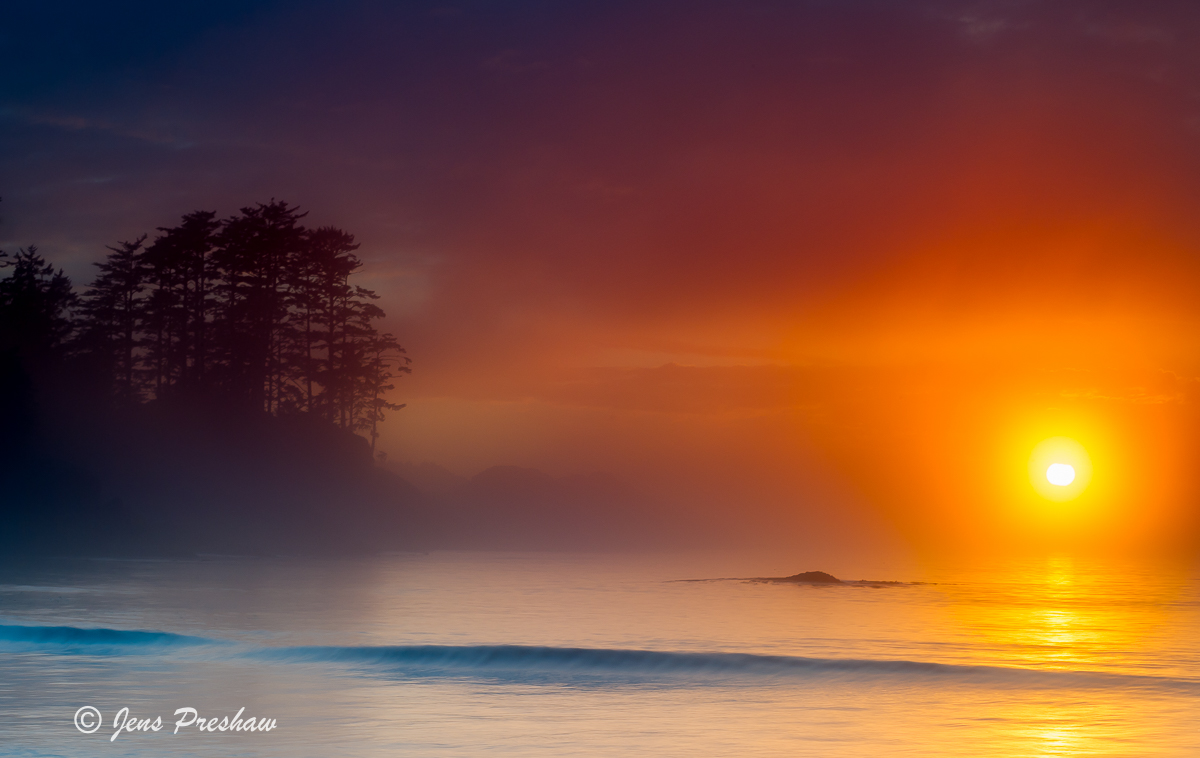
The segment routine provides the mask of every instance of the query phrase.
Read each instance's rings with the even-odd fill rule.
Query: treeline
[[[106,395],[116,404],[201,398],[273,415],[310,414],[345,429],[365,431],[373,444],[385,412],[403,407],[384,399],[394,377],[409,372],[409,359],[393,335],[379,332],[373,324],[383,316],[375,293],[350,281],[362,266],[353,235],[335,227],[305,228],[298,208],[275,200],[243,209],[231,218],[218,219],[213,211],[186,214],[178,225],[111,246],[95,278],[82,294],[33,247],[10,254],[0,252],[0,266],[9,270],[0,281],[0,344],[8,359],[30,364],[67,361],[77,373],[101,384]]]

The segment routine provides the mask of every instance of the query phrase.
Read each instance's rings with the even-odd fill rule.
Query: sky
[[[1196,547],[1200,329],[1200,8],[1189,2],[783,0],[591,2],[44,2],[7,8],[0,32],[0,249],[36,244],[82,286],[105,246],[169,224],[196,208],[225,214],[274,197],[303,206],[312,225],[334,224],[356,234],[366,266],[359,282],[380,292],[386,320],[414,361],[390,399],[409,404],[386,423],[379,446],[394,460],[435,462],[465,476],[499,463],[537,468],[558,475],[604,470],[718,523],[774,523],[785,536],[832,529],[844,540],[893,538],[924,551],[1081,544],[1148,550]],[[1071,506],[1048,504],[1028,481],[1027,458],[1041,439],[1075,438],[1091,455],[1092,484]]]

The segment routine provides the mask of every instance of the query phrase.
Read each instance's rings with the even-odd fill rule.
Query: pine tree
[[[332,420],[336,416],[334,399],[341,391],[338,348],[340,344],[345,305],[354,293],[347,279],[363,265],[353,253],[360,246],[354,243],[354,236],[332,226],[307,231],[305,242],[295,260],[289,283],[289,302],[294,314],[291,323],[291,354],[295,385],[300,392],[299,405],[307,412],[316,413]]]
[[[36,247],[31,245],[28,249],[21,249],[10,258],[7,253],[0,253],[4,268],[10,268],[10,275],[0,280],[0,349],[15,350],[34,359],[49,358],[64,351],[73,329],[70,312],[77,302],[70,280],[61,269],[57,270],[38,253]]]
[[[124,400],[138,399],[141,394],[137,385],[137,377],[143,313],[143,292],[146,288],[146,266],[141,253],[145,239],[144,235],[131,242],[121,242],[115,247],[108,247],[109,253],[104,262],[95,264],[101,271],[81,299],[80,312],[82,316],[78,339],[81,351],[93,358],[94,362],[111,380],[115,395]]]
[[[391,334],[372,334],[359,346],[363,357],[360,377],[355,428],[367,430],[372,453],[374,453],[378,436],[378,423],[385,419],[385,412],[403,409],[407,404],[393,404],[381,396],[383,392],[395,389],[395,385],[388,381],[398,374],[411,373],[411,359],[406,355],[406,351]]]
[[[197,391],[242,408],[255,408],[271,414],[308,413],[348,430],[368,431],[373,446],[384,412],[405,407],[385,401],[383,394],[395,388],[390,380],[409,371],[409,357],[391,334],[380,334],[374,324],[385,315],[376,303],[379,295],[349,281],[362,267],[353,235],[331,226],[308,230],[299,223],[306,215],[287,203],[271,200],[219,222],[213,212],[199,211],[184,216],[179,226],[159,229],[160,235],[147,247],[144,237],[112,247],[83,301],[77,346],[107,373],[114,395],[126,399],[152,398],[162,400]],[[24,272],[32,262],[18,256]],[[54,273],[41,261],[44,277]]]
[[[305,215],[286,203],[273,200],[269,203],[241,209],[241,215],[226,220],[217,237],[218,247],[212,256],[222,278],[218,289],[221,299],[216,334],[224,363],[226,391],[251,406],[272,413],[279,411],[285,391],[285,334],[290,328],[286,287],[290,268],[303,245],[305,233],[299,222]]]
[[[217,232],[221,225],[215,218],[215,212],[197,211],[184,216],[179,226],[157,230],[162,233],[146,251],[144,264],[155,272],[156,288],[165,287],[168,291],[158,298],[153,321],[163,328],[163,340],[171,343],[174,348],[161,350],[164,356],[170,355],[171,370],[162,372],[173,381],[190,391],[206,391],[212,350],[211,341],[212,317],[216,303],[215,290],[218,275],[213,259]]]

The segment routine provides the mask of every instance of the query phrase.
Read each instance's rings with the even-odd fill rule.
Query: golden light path
[[[1190,591],[1190,576],[1164,567],[1072,557],[1061,553],[1041,559],[991,565],[974,570],[971,581],[943,585],[952,602],[953,621],[946,625],[976,642],[975,657],[962,662],[1039,670],[1081,671],[1160,676],[1188,676],[1188,658],[1179,652],[1177,640],[1192,622],[1175,610]],[[1138,723],[1153,724],[1149,712],[1129,718],[1134,711],[1149,707],[1126,686],[1115,683],[1110,687],[1080,689],[1063,699],[1050,693],[985,706],[990,755],[1079,757],[1127,755],[1113,744],[1154,738],[1148,733],[1140,733]]]

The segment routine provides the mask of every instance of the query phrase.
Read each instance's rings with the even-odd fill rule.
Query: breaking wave
[[[198,637],[157,631],[121,630],[102,628],[83,628],[68,626],[24,626],[0,625],[0,641],[14,643],[80,646],[94,645],[99,646],[170,646],[212,644],[217,641]]]
[[[1200,691],[1200,681],[1167,677],[1090,671],[1069,671],[901,660],[825,658],[718,652],[696,652],[506,645],[448,646],[264,646],[154,631],[38,626],[0,626],[0,642],[73,654],[121,655],[124,650],[144,652],[209,645],[212,654],[224,658],[250,658],[266,662],[345,665],[368,674],[426,676],[454,676],[536,680],[602,679],[671,680],[681,677],[722,678],[736,677],[793,679],[823,676],[847,679],[877,679],[930,680],[1018,687],[1166,687]]]
[[[1200,691],[1200,682],[1163,677],[1087,671],[1067,671],[979,665],[947,664],[923,661],[802,657],[740,653],[655,651],[649,650],[500,645],[496,646],[426,646],[356,647],[324,646],[265,648],[255,656],[283,662],[343,664],[375,673],[423,676],[469,676],[527,680],[626,679],[640,682],[686,678],[726,679],[735,678],[790,680],[820,677],[847,680],[895,680],[974,684],[1007,687],[1169,687]]]

